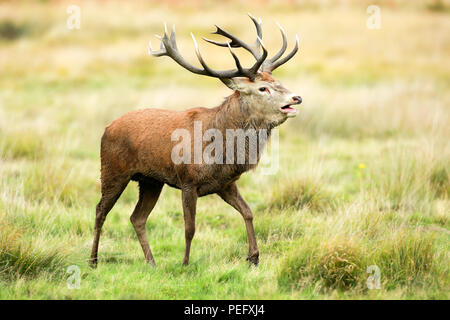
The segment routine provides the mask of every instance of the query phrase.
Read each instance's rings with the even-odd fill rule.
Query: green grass
[[[382,8],[382,30],[370,31],[365,28],[366,11],[356,1],[341,7],[325,7],[314,2],[291,6],[284,4],[247,8],[234,3],[224,5],[230,15],[221,19],[224,7],[202,6],[200,10],[188,7],[168,8],[135,3],[125,10],[117,3],[101,8],[97,2],[82,3],[82,30],[65,30],[65,4],[46,4],[31,1],[19,8],[7,1],[0,16],[0,57],[0,96],[0,299],[448,299],[450,290],[449,257],[450,213],[449,84],[449,21],[439,1],[426,6],[411,5],[405,8]],[[300,56],[274,74],[283,84],[304,97],[299,116],[280,127],[279,168],[275,175],[264,175],[258,170],[243,175],[237,184],[254,213],[254,225],[260,251],[260,264],[256,269],[245,262],[248,246],[243,218],[216,195],[198,199],[197,231],[193,241],[190,266],[183,268],[184,226],[180,192],[166,186],[147,224],[147,235],[158,266],[147,266],[129,218],[138,199],[136,183],[131,183],[106,219],[100,243],[98,269],[88,268],[96,205],[100,197],[99,144],[104,129],[113,119],[133,109],[154,106],[172,109],[217,105],[230,92],[214,80],[190,74],[165,58],[155,60],[144,55],[149,38],[161,32],[160,17],[176,23],[179,46],[190,62],[195,58],[188,31],[205,36],[214,23],[226,25],[246,39],[254,37],[252,28],[237,28],[248,10],[264,19],[265,42],[271,53],[279,47],[279,34],[272,27],[275,20],[281,21],[289,36],[299,31],[302,41]],[[233,61],[221,49],[200,45],[206,59],[215,67],[228,68]],[[369,290],[366,284],[370,265],[380,269],[380,289]],[[71,290],[67,285],[69,265],[80,267],[80,288]],[[36,16],[45,14],[47,23],[37,21]]]

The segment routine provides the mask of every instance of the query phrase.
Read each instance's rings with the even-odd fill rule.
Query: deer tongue
[[[297,109],[293,108],[289,105],[287,105],[283,107],[282,106],[281,111],[284,113],[297,113]]]

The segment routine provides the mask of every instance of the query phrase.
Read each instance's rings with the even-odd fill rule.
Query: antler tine
[[[254,44],[250,45],[240,39],[229,32],[223,29],[216,25],[216,31],[211,34],[218,34],[223,36],[231,40],[230,47],[241,47],[248,51],[257,59],[260,57],[260,45],[257,39]],[[261,19],[258,20],[250,14],[248,14],[251,19],[256,27],[257,35],[262,40],[262,34]],[[223,47],[227,47],[229,42],[223,43],[224,42],[219,42],[205,38],[202,38],[206,41],[212,44]]]
[[[231,47],[229,42],[227,42],[228,47],[231,54],[235,61],[236,66],[239,72],[242,72],[240,73],[245,74],[245,70],[243,69],[241,64],[237,56],[233,51]]]
[[[266,71],[271,72],[277,68],[281,65],[285,63],[289,60],[297,53],[299,44],[299,39],[297,34],[296,36],[296,40],[295,45],[292,51],[287,55],[283,58],[278,60],[271,61],[263,68],[265,72]]]
[[[149,55],[151,55],[157,57],[162,56],[168,54],[163,46],[159,49],[161,50],[155,51],[153,50],[151,45],[151,41],[149,41],[148,50]]]
[[[262,22],[261,18],[256,19],[252,14],[248,13],[248,15],[251,19],[255,25],[257,32],[257,36],[262,39],[262,28],[261,26]]]
[[[219,42],[203,37],[202,38],[203,40],[212,44],[222,47],[227,47],[229,42],[223,43]],[[233,45],[233,47],[236,47],[236,45]]]
[[[208,73],[204,70],[196,67],[192,65],[188,62],[178,53],[178,49],[176,44],[175,29],[174,25],[172,28],[171,34],[169,39],[167,30],[167,26],[164,22],[164,34],[162,37],[157,35],[155,36],[161,40],[160,50],[156,51],[152,50],[151,44],[150,43],[148,51],[150,55],[157,57],[164,56],[168,56],[170,57],[181,66],[194,73],[204,75],[208,75]]]
[[[216,25],[217,30],[212,34],[218,34],[223,36],[231,40],[230,46],[233,47],[241,47],[245,49],[251,53],[257,60],[258,56],[258,55],[256,51],[248,44],[232,34]],[[207,41],[213,44],[215,44],[223,47],[227,47],[229,45],[226,43],[221,43],[207,39],[204,39]]]
[[[203,67],[206,72],[211,76],[216,77],[222,79],[237,77],[247,77],[253,80],[254,79],[261,64],[265,57],[260,58],[261,61],[258,60],[252,68],[248,69],[243,68],[238,58],[231,48],[230,43],[227,43],[227,45],[233,58],[234,58],[237,70],[230,70],[216,71],[211,69],[205,62],[199,50],[198,44],[193,34],[191,34],[194,44],[197,57],[200,63]],[[266,54],[267,57],[267,51]]]
[[[249,70],[252,75],[256,75],[259,69],[266,59],[268,53],[260,37],[258,35],[257,39],[257,43],[258,42],[263,51],[261,56],[257,59],[257,61],[253,67]]]
[[[166,24],[164,24],[164,32],[163,36],[156,36],[161,40],[160,51],[153,50],[150,43],[148,50],[149,54],[156,57],[163,56],[168,56],[181,66],[189,71],[197,74],[209,76],[223,80],[236,77],[247,77],[254,80],[257,75],[260,68],[269,70],[271,71],[291,58],[296,52],[298,48],[298,38],[296,46],[292,52],[283,59],[278,60],[284,52],[286,48],[286,38],[284,32],[280,26],[283,38],[283,48],[270,60],[270,64],[264,64],[268,53],[261,39],[262,35],[261,20],[257,20],[249,14],[256,27],[257,35],[255,44],[252,46],[244,42],[230,33],[218,27],[215,33],[226,37],[232,41],[222,43],[207,39],[206,41],[219,46],[227,46],[236,64],[236,69],[215,71],[207,65],[200,52],[198,44],[193,34],[191,34],[194,44],[197,57],[200,63],[203,68],[199,68],[186,61],[180,54],[177,47],[175,31],[175,26],[173,26],[169,37]],[[237,56],[232,49],[234,47],[242,47],[248,51],[255,57],[256,61],[252,67],[248,68],[243,68]]]
[[[172,29],[170,37],[170,42],[172,46],[175,50],[178,50],[176,42],[175,29],[175,25],[172,25]]]
[[[191,36],[193,40],[196,53],[198,59],[200,63],[203,67],[206,72],[207,72],[212,76],[216,77],[220,77],[220,75],[218,74],[207,65],[203,59],[199,50],[199,48],[196,40],[192,32],[191,31]]]
[[[272,63],[278,59],[283,55],[286,50],[287,46],[287,38],[284,29],[278,22],[276,23],[280,30],[282,37],[283,44],[282,45],[281,49],[271,58],[267,60],[267,62]]]
[[[151,41],[149,41],[148,53],[153,56],[158,57],[162,56],[167,55],[167,51],[164,45],[162,40],[164,36],[162,37],[158,35],[155,34],[155,37],[159,39],[161,41],[160,44],[160,50],[156,51],[153,50],[151,46]],[[164,23],[165,27],[166,32],[167,30],[166,25]]]
[[[249,12],[248,15],[253,22],[255,26],[257,33],[257,37],[260,39],[262,39],[262,27],[261,25],[262,21],[260,17],[259,20],[255,20],[257,19],[252,15]],[[255,45],[258,51],[258,53],[260,48],[258,40],[256,40]]]

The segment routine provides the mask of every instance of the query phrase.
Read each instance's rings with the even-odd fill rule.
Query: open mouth
[[[286,105],[282,107],[281,108],[281,112],[285,113],[289,115],[295,115],[297,113],[297,109],[293,108],[292,105]]]

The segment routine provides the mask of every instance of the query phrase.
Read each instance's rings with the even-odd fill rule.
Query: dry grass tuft
[[[50,277],[63,273],[63,267],[66,265],[67,253],[57,246],[51,247],[37,247],[34,243],[29,240],[24,239],[23,235],[23,231],[18,229],[5,221],[0,223],[0,279],[11,281],[24,277],[33,278],[41,274],[45,274]]]
[[[312,281],[316,283],[321,290],[331,290],[333,289],[346,290],[352,289],[361,284],[361,276],[364,271],[364,260],[361,249],[349,239],[333,239],[314,248],[311,243],[301,244],[299,248],[293,248],[282,263],[278,278],[279,285],[285,288],[302,288]]]
[[[296,210],[303,209],[309,209],[313,211],[323,211],[333,206],[333,200],[330,194],[325,191],[321,183],[317,181],[304,179],[289,178],[289,179],[280,181],[274,188],[272,188],[268,198],[267,204],[269,209],[277,209],[281,210],[292,209]]]

